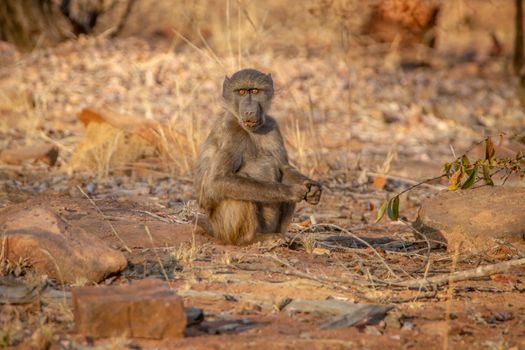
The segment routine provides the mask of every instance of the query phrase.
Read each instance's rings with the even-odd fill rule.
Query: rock
[[[349,327],[356,325],[362,325],[375,324],[381,321],[389,310],[393,309],[394,305],[365,304],[351,304],[353,309],[352,311],[342,314],[336,316],[321,324],[320,329],[333,329]]]
[[[120,286],[85,287],[74,288],[72,292],[73,296],[73,303],[76,332],[93,337],[118,337],[123,336],[137,338],[162,339],[167,338],[177,338],[182,337],[187,321],[182,299],[162,281],[155,279],[146,279],[128,285]]]
[[[393,305],[365,304],[356,304],[336,299],[324,300],[304,300],[298,299],[292,301],[283,307],[290,313],[301,312],[328,314],[336,315],[320,325],[320,329],[328,329],[350,327],[357,324],[361,324],[376,323],[384,317],[386,313],[394,307]]]
[[[24,161],[33,160],[40,160],[47,164],[51,166],[55,165],[58,157],[59,152],[58,147],[52,144],[46,143],[4,150],[0,152],[0,161],[8,164],[12,164],[16,165],[20,164]]]
[[[45,281],[42,283],[30,283],[14,278],[6,276],[0,276],[0,304],[27,304],[35,302],[37,300],[48,303],[59,300],[60,303],[64,303],[64,301],[70,299],[70,292],[58,290],[53,288]]]
[[[46,274],[60,281],[79,284],[102,281],[109,275],[121,271],[127,265],[127,260],[121,252],[109,248],[103,241],[80,228],[72,225],[56,213],[42,201],[30,201],[10,207],[0,210],[0,239],[4,256],[11,261],[19,261],[24,258],[39,273]]]
[[[501,239],[525,248],[525,188],[495,187],[486,186],[475,189],[439,192],[435,197],[428,199],[423,203],[414,226],[432,239],[447,242],[450,251],[459,243],[463,244],[462,249],[483,250],[489,249],[495,245],[495,239]]]
[[[424,2],[413,0],[382,0],[375,3],[372,7],[372,11],[368,20],[365,20],[362,29],[362,34],[368,35],[381,42],[394,42],[396,39],[400,41],[401,46],[411,46],[424,43],[430,47],[434,47],[435,41],[435,33],[431,33],[436,25],[440,7],[436,1]]]

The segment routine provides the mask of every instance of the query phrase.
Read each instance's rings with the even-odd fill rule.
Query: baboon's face
[[[223,96],[225,100],[227,109],[236,116],[241,126],[246,130],[250,132],[254,132],[265,123],[265,115],[269,109],[273,95],[273,82],[270,74],[267,75],[253,69],[245,69],[236,73],[230,78],[226,77],[223,84]]]

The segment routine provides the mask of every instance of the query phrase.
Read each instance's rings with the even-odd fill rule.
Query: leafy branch
[[[483,140],[485,155],[483,159],[477,159],[472,163],[467,154],[470,150],[458,157],[452,162],[444,164],[441,175],[421,182],[407,188],[388,200],[383,202],[378,211],[376,221],[378,222],[387,214],[389,219],[395,221],[399,219],[399,212],[400,196],[405,193],[413,189],[426,183],[446,177],[449,179],[447,188],[451,191],[468,189],[478,182],[483,181],[485,185],[494,186],[493,176],[504,171],[503,184],[513,174],[518,174],[523,179],[525,176],[525,158],[522,151],[518,151],[513,157],[496,157],[495,148],[491,137],[489,136]]]

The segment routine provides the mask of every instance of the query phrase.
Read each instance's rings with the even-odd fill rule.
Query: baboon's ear
[[[224,98],[227,98],[229,90],[230,82],[230,78],[227,76],[225,76],[225,78],[223,82],[223,89],[222,94]]]
[[[267,90],[270,90],[266,93],[268,93],[270,98],[272,98],[274,94],[273,80],[270,72],[266,76],[269,82],[270,88]]]

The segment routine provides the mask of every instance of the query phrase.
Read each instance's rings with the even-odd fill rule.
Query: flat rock
[[[128,285],[120,286],[82,287],[72,289],[75,326],[77,332],[86,336],[101,337],[124,337],[154,339],[177,338],[182,337],[187,322],[187,318],[181,297],[176,295],[174,290],[170,289],[165,282],[155,279],[144,279]]]
[[[350,327],[359,323],[366,324],[369,322],[376,323],[384,317],[386,313],[394,307],[393,305],[363,304],[356,304],[334,299],[328,300],[302,300],[298,299],[291,302],[284,308],[289,312],[312,312],[337,315],[328,321],[320,325],[320,329],[326,329]]]
[[[474,250],[485,250],[495,246],[495,239],[504,240],[521,248],[525,248],[525,188],[495,187],[484,186],[475,189],[440,192],[435,196],[426,200],[422,205],[415,226],[429,237],[447,243],[450,251],[457,245],[461,242],[463,248]]]
[[[0,236],[4,257],[11,261],[26,259],[37,272],[48,275],[60,281],[67,283],[83,284],[90,282],[99,282],[103,280],[109,275],[120,271],[125,268],[127,261],[121,252],[111,249],[100,239],[88,233],[83,229],[71,224],[53,210],[44,201],[29,201],[24,203],[8,207],[0,210]]]
[[[44,143],[35,145],[0,151],[0,161],[9,164],[20,164],[24,161],[31,160],[40,160],[51,166],[55,164],[57,160],[59,151],[57,146],[47,143]]]

